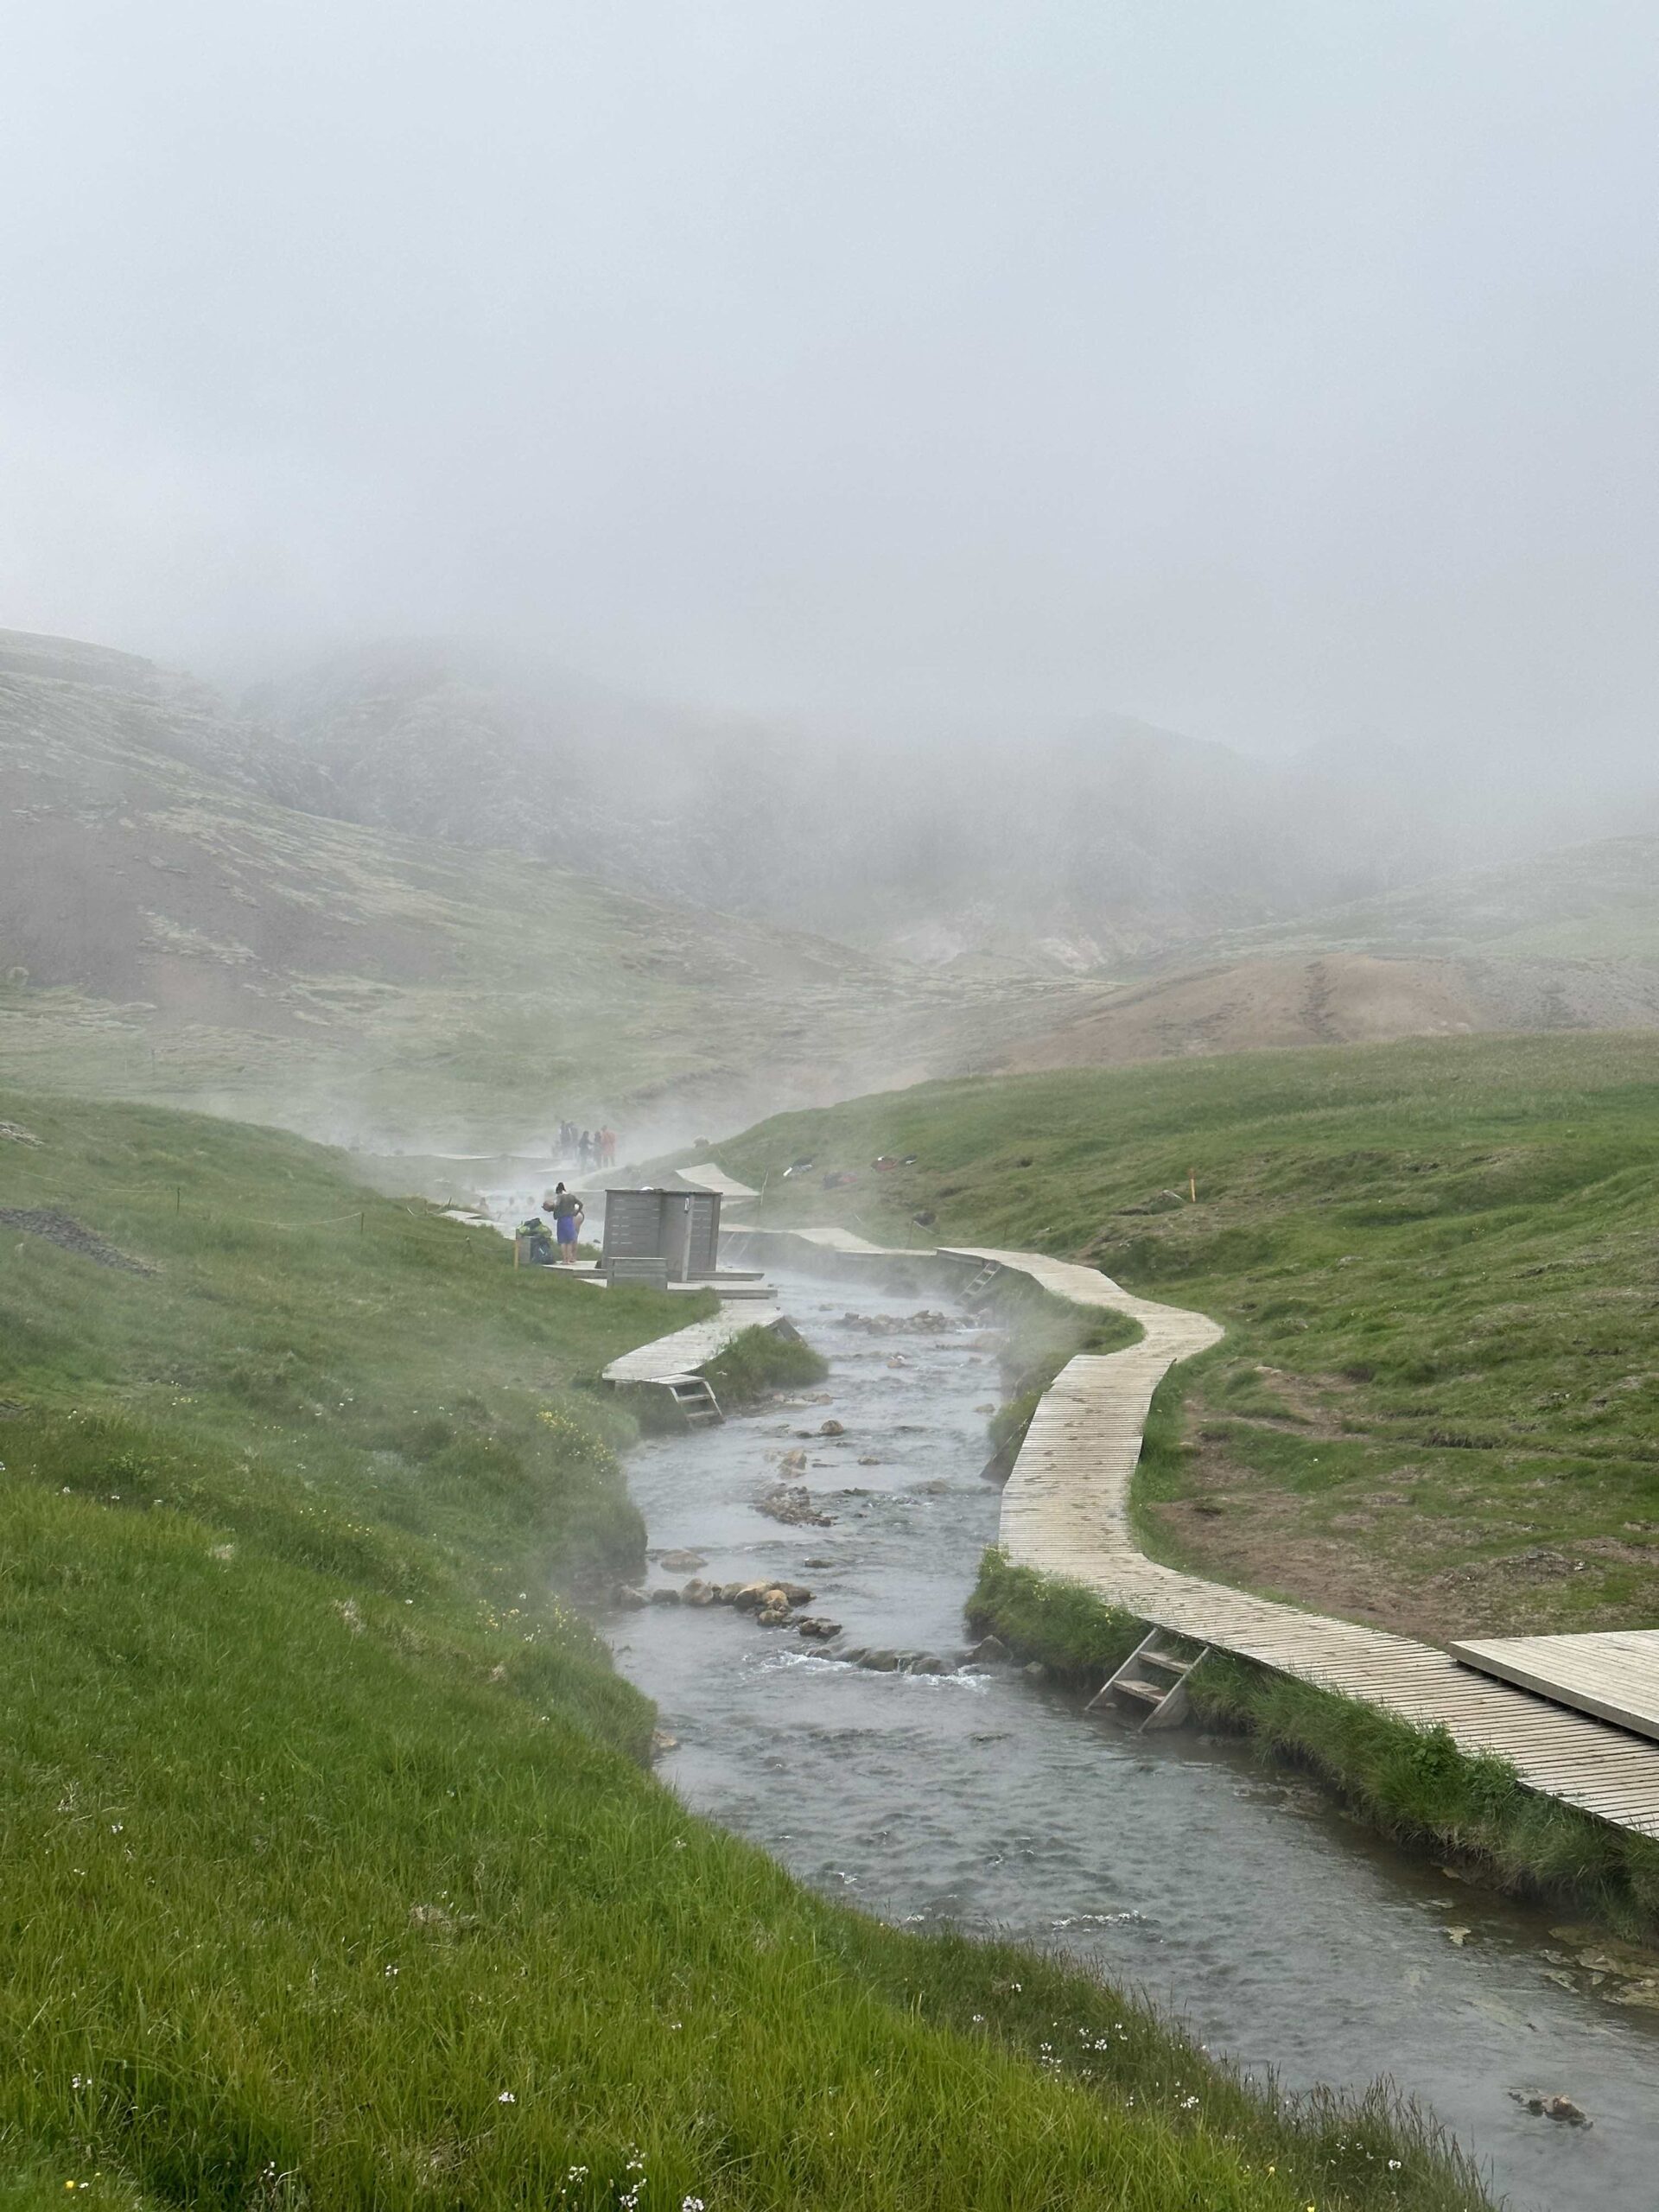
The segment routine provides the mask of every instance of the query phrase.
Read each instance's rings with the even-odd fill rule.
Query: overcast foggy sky
[[[1659,8],[1640,5],[1115,0],[61,0],[9,13],[0,92],[0,626],[57,631],[192,662],[253,666],[266,651],[385,632],[473,632],[521,639],[630,690],[825,725],[928,729],[1115,709],[1248,747],[1365,738],[1649,751],[1659,693],[1659,298],[1655,286]]]

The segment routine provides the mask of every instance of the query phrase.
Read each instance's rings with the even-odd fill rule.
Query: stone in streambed
[[[817,1511],[805,1485],[779,1484],[757,1502],[756,1510],[785,1526],[833,1526],[833,1517]]]
[[[1512,2089],[1509,2094],[1523,2109],[1535,2115],[1548,2117],[1559,2123],[1588,2129],[1593,2124],[1581,2107],[1571,2098],[1560,2094],[1549,2094],[1535,2091]]]

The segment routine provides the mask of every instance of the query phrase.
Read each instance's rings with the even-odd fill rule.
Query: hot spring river
[[[1446,2121],[1519,2207],[1563,2212],[1653,2212],[1659,2197],[1659,2017],[1617,2007],[1558,1961],[1546,1916],[1510,1907],[1367,1836],[1300,1783],[1268,1776],[1244,1749],[1179,1732],[1141,1739],[1082,1716],[1074,1700],[1005,1669],[942,1678],[873,1673],[815,1656],[797,1638],[730,1611],[663,1606],[618,1617],[612,1625],[619,1666],[659,1705],[663,1726],[680,1739],[658,1771],[691,1807],[762,1845],[803,1881],[897,1923],[1010,1934],[1142,1989],[1211,2048],[1296,2085],[1363,2083],[1387,2073]],[[982,1479],[986,1408],[999,1396],[996,1360],[969,1332],[871,1337],[842,1316],[902,1316],[943,1301],[785,1276],[781,1302],[831,1363],[830,1403],[778,1410],[641,1446],[629,1471],[653,1549],[695,1548],[712,1581],[778,1574],[804,1582],[854,1643],[953,1653],[967,1642],[961,1610],[998,1521],[998,1491]],[[783,1528],[755,1511],[781,1454],[832,1415],[847,1434],[811,1442],[807,1480],[831,1528]],[[1525,2114],[1508,2096],[1511,2088],[1568,2094],[1593,2118],[1586,2132]]]

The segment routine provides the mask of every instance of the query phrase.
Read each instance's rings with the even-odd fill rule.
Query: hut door
[[[692,1201],[690,1196],[669,1198],[665,1202],[664,1241],[664,1245],[670,1280],[684,1281],[690,1270],[690,1246],[692,1223]]]

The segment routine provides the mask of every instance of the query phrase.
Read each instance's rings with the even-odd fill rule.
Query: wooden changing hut
[[[659,1188],[607,1191],[603,1239],[598,1272],[611,1280],[655,1280],[674,1284],[711,1279],[716,1274],[721,1196],[719,1192]]]

